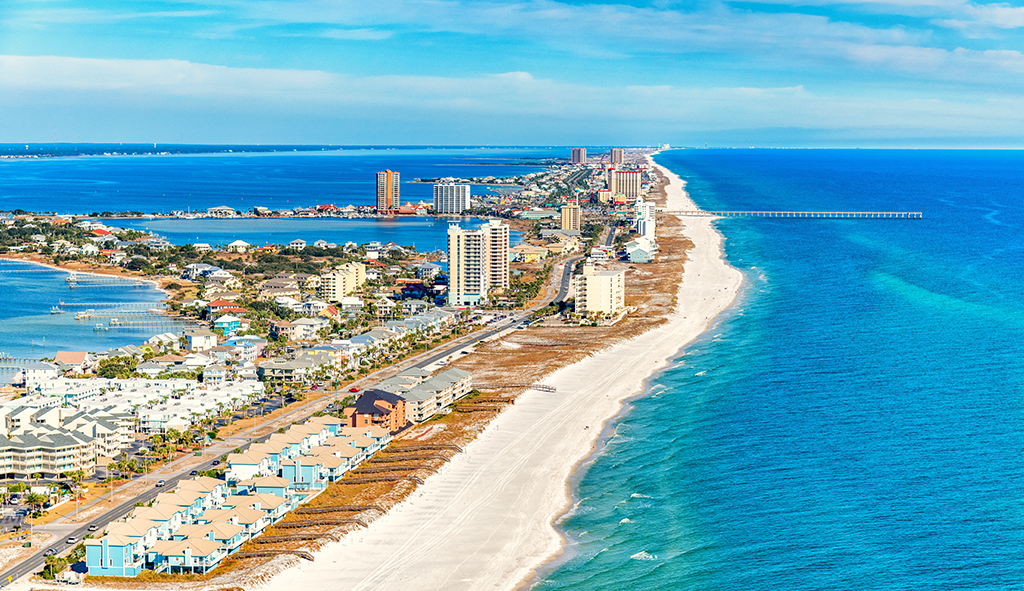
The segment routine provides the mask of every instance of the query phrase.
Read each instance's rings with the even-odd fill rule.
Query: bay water
[[[744,271],[745,283],[734,307],[663,372],[651,379],[646,394],[632,401],[612,425],[606,444],[572,483],[579,502],[561,524],[568,541],[566,556],[545,570],[536,590],[743,589],[1024,589],[1021,550],[1024,546],[1024,288],[1024,153],[990,151],[678,150],[661,153],[656,159],[686,180],[691,197],[704,209],[735,210],[922,211],[922,220],[731,219],[718,221],[729,263]]]

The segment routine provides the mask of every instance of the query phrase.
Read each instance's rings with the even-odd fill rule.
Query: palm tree
[[[181,437],[181,433],[177,429],[171,428],[166,431],[166,436],[168,441],[172,441],[176,444],[178,443]]]
[[[44,504],[47,500],[46,496],[33,492],[26,496],[25,503],[35,508],[34,512],[38,512],[40,507]]]

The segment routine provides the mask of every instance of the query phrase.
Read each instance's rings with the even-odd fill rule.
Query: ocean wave
[[[628,518],[624,518],[618,523],[622,524],[627,523],[633,523],[633,521]]]
[[[630,498],[641,498],[648,499],[652,498],[651,496],[642,494],[640,493],[634,493],[630,495]]]
[[[644,560],[646,561],[657,560],[658,557],[645,551],[642,551],[637,553],[630,556],[630,559],[637,560]]]

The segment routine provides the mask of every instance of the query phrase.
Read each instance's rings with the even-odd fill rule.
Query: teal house
[[[109,535],[98,539],[87,540],[85,544],[86,554],[86,563],[90,575],[101,576],[135,577],[140,573],[144,565],[144,556],[141,552],[141,540],[125,538],[113,535]]]

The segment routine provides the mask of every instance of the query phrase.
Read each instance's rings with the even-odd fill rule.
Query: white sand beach
[[[305,562],[276,576],[261,588],[271,591],[362,590],[512,590],[529,582],[538,568],[562,552],[563,540],[552,524],[571,507],[567,482],[578,463],[590,455],[605,423],[620,412],[624,400],[642,392],[646,378],[666,366],[682,347],[704,332],[716,316],[731,304],[743,279],[740,272],[723,262],[721,236],[706,218],[683,218],[685,233],[694,243],[679,292],[677,310],[663,326],[554,373],[543,381],[557,387],[557,393],[526,392],[473,442],[407,499],[365,529],[351,534],[317,552],[315,562]],[[667,189],[669,209],[695,209],[685,192],[682,180],[663,167],[658,167],[671,181]]]

